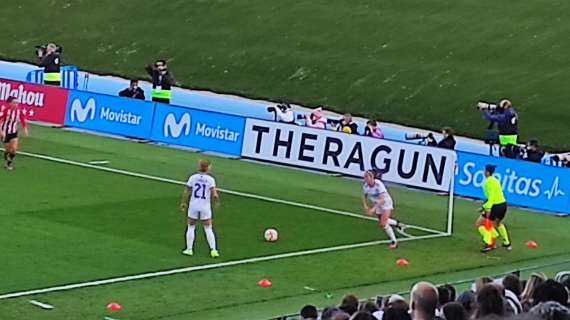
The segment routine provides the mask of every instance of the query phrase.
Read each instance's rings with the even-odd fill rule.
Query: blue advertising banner
[[[150,138],[154,109],[154,103],[133,99],[123,98],[75,90],[70,90],[67,104],[67,108],[65,120],[65,125],[75,127],[131,137],[146,139]]]
[[[455,183],[455,193],[459,195],[483,199],[482,185],[484,178],[484,167],[488,164],[497,165],[495,175],[501,182],[508,204],[561,213],[570,213],[570,169],[550,167],[530,162],[481,155],[462,152],[457,152],[457,169]]]
[[[179,107],[163,104],[156,104],[156,108],[151,138],[151,140],[172,144],[210,151],[218,152],[230,155],[240,156],[243,140],[243,135],[245,123],[245,118],[241,117],[212,112],[202,111],[184,107]]]

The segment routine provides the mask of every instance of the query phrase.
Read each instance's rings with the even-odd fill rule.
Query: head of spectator
[[[477,300],[477,307],[476,314],[477,318],[481,318],[487,316],[493,315],[500,316],[504,316],[505,312],[505,308],[502,294],[497,285],[491,284],[487,284],[480,289],[477,293],[476,302]]]
[[[454,132],[452,128],[448,127],[443,127],[442,132],[443,139],[437,143],[437,146],[441,148],[451,149],[452,151],[455,147],[456,143],[454,136]]]
[[[450,284],[444,284],[443,286],[447,288],[449,290],[450,296],[450,301],[455,301],[456,299],[456,291],[455,287]]]
[[[137,79],[131,79],[129,85],[129,89],[132,90],[136,90],[138,88],[139,82]]]
[[[396,294],[394,294],[389,297],[385,303],[386,307],[389,308],[393,308],[405,310],[409,310],[409,306],[405,299],[400,295]]]
[[[168,71],[168,66],[166,60],[160,59],[159,59],[155,61],[155,67],[158,72],[162,74],[166,74]]]
[[[348,320],[350,319],[350,315],[348,313],[341,311],[336,313],[332,316],[331,320]]]
[[[442,285],[442,286],[437,287],[438,293],[438,307],[440,308],[449,302],[452,301],[451,298],[451,294],[448,288]]]
[[[564,272],[560,272],[555,276],[554,280],[562,284],[566,289],[569,294],[569,299],[567,305],[569,308],[570,306],[570,271],[562,271]]]
[[[364,135],[367,136],[380,139],[383,139],[384,137],[383,133],[375,120],[368,120],[364,131]]]
[[[389,308],[384,311],[382,318],[382,320],[410,320],[412,319],[408,310],[405,310],[397,308]]]
[[[339,308],[335,307],[327,307],[325,308],[324,308],[322,313],[321,316],[321,320],[331,320],[333,316],[337,313],[344,313]]]
[[[139,81],[135,79],[131,79],[133,80],[130,80],[129,87],[119,92],[119,96],[144,100],[145,99],[144,92],[139,86]]]
[[[519,279],[520,278],[513,274],[509,274],[502,279],[502,284],[505,289],[510,291],[516,295],[519,298],[522,292],[522,285]]]
[[[411,298],[410,303],[411,307],[412,317],[415,320],[429,320],[434,319],[435,315],[436,308],[438,303],[438,293],[436,288],[431,283],[427,282],[420,282],[413,286],[411,293]]]
[[[526,307],[533,305],[533,295],[535,290],[538,286],[546,281],[546,277],[543,273],[539,273],[533,272],[528,279],[520,297],[521,303]]]
[[[475,295],[472,290],[468,290],[459,295],[457,299],[457,302],[461,303],[468,314],[471,315],[474,311],[476,306],[476,302]]]
[[[306,125],[309,127],[314,128],[325,129],[326,127],[326,119],[322,114],[322,107],[317,107],[319,108],[314,109],[311,113],[306,116]]]
[[[483,287],[488,284],[493,282],[495,280],[492,278],[487,276],[483,276],[476,280],[475,284],[474,285],[474,291],[477,292]],[[486,167],[485,174],[489,176],[493,174],[494,170],[494,167],[492,166],[488,166],[489,168]]]
[[[566,307],[558,303],[553,301],[539,303],[528,312],[529,316],[530,315],[529,319],[538,320],[566,320],[570,319],[570,310]]]
[[[442,309],[442,313],[445,319],[446,320],[467,320],[468,318],[468,314],[467,312],[461,303],[457,302],[450,302],[446,304],[445,304]]]
[[[343,116],[338,122],[338,124],[337,129],[345,133],[354,134],[358,134],[358,126],[353,120],[351,114],[347,113],[343,115]]]
[[[533,305],[543,302],[554,301],[559,303],[564,306],[566,306],[568,302],[568,293],[566,289],[562,284],[551,279],[544,282],[536,287],[533,293]]]
[[[352,315],[358,311],[359,302],[356,296],[351,294],[349,294],[344,296],[339,307],[339,309],[349,314],[350,315]]]
[[[318,313],[317,308],[313,305],[304,305],[306,306],[302,307],[300,312],[301,320],[317,320],[318,318]]]
[[[375,302],[371,301],[367,301],[362,303],[361,303],[359,307],[359,311],[367,311],[371,314],[373,314],[379,310],[379,307]]]
[[[537,163],[541,163],[542,159],[543,158],[545,153],[540,149],[538,140],[534,139],[532,139],[527,142],[526,149],[524,153],[523,158],[524,160],[533,162]]]
[[[377,320],[367,311],[361,311],[357,312],[350,317],[350,320]]]

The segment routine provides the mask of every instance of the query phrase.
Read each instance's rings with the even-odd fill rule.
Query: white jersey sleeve
[[[189,179],[187,183],[187,187],[192,189],[192,192],[190,202],[190,207],[197,208],[210,208],[211,204],[211,189],[216,187],[215,179],[207,174],[193,174]]]

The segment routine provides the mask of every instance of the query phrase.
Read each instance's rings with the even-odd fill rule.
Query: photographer
[[[480,101],[476,107],[481,111],[482,111],[485,119],[491,122],[489,129],[491,129],[494,123],[498,123],[499,137],[499,143],[501,147],[501,152],[503,156],[510,158],[515,158],[516,154],[516,147],[518,140],[518,116],[510,101],[506,99],[500,100],[498,105]]]
[[[282,104],[278,104],[275,106],[269,106],[267,109],[268,112],[273,112],[274,114],[274,121],[279,122],[294,124],[295,122],[295,116],[293,111],[288,103],[280,103]]]
[[[311,113],[305,116],[306,124],[307,127],[322,129],[326,128],[327,119],[322,115],[322,107],[317,107],[319,108],[314,109]]]
[[[152,88],[151,97],[154,102],[170,103],[171,97],[171,87],[175,84],[175,80],[173,76],[168,69],[167,64],[165,60],[157,60],[153,66],[149,65],[145,66],[145,69],[152,79]]]
[[[122,97],[132,98],[137,99],[144,100],[145,98],[144,92],[138,85],[138,80],[134,79],[130,81],[130,83],[129,87],[119,92],[119,96]]]
[[[364,130],[364,135],[367,136],[379,139],[383,139],[384,135],[380,128],[375,120],[368,120],[366,124],[366,126]]]
[[[333,125],[335,130],[338,131],[351,134],[358,134],[358,126],[352,119],[352,118],[351,114],[347,113],[348,114],[344,114],[342,118],[337,120],[329,120],[329,122]]]
[[[45,46],[36,46],[36,54],[38,58],[38,63],[40,67],[44,67],[44,84],[49,85],[60,86],[61,82],[60,68],[61,60],[61,55],[62,49],[53,43],[50,43]]]
[[[526,148],[522,156],[522,159],[528,161],[539,163],[541,163],[542,159],[544,155],[544,151],[540,150],[538,142],[536,139],[532,139],[527,142]]]
[[[443,139],[437,143],[437,147],[442,148],[454,150],[456,143],[456,142],[454,138],[454,132],[452,128],[448,127],[444,127],[442,130]]]

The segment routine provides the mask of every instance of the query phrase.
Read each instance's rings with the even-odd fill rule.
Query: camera
[[[47,47],[50,45],[54,45],[55,47],[55,52],[61,54],[62,54],[63,50],[64,49],[60,46],[56,44],[52,43],[48,44],[40,45],[35,46],[35,52],[37,56],[43,56],[46,51],[47,51]]]
[[[278,122],[293,123],[294,123],[295,119],[295,116],[293,111],[288,103],[280,103],[275,106],[271,106],[267,107],[267,111],[270,112],[274,113],[274,120]],[[299,115],[296,116],[299,117]]]
[[[500,109],[500,106],[497,104],[484,101],[479,101],[476,106],[478,110],[482,111],[486,111],[495,112]]]
[[[432,133],[424,134],[417,133],[414,133],[410,134],[405,134],[405,140],[409,140],[407,141],[414,140],[421,140],[434,139],[434,137]]]
[[[286,112],[287,110],[291,108],[291,106],[287,103],[281,103],[283,104],[278,104],[274,107],[275,106],[269,106],[267,109],[268,112],[277,112],[277,108],[278,109],[282,112]]]

